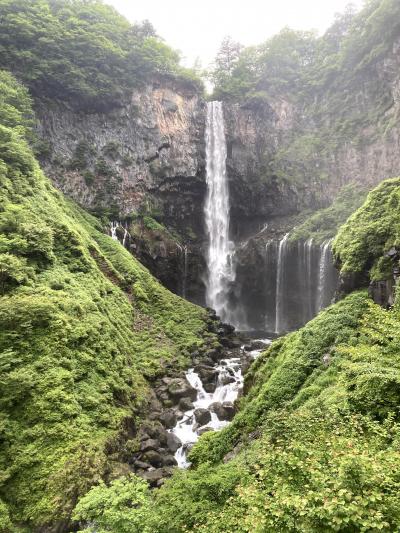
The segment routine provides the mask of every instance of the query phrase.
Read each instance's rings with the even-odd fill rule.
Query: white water
[[[278,334],[282,331],[283,323],[283,299],[282,294],[284,282],[284,271],[285,263],[284,259],[287,241],[290,234],[286,234],[279,244],[278,254],[277,269],[276,297],[275,329],[275,333]]]
[[[328,273],[328,270],[332,260],[330,247],[333,239],[329,239],[321,245],[321,251],[319,267],[318,294],[318,311],[322,310],[329,302],[326,302],[326,289]]]
[[[227,155],[222,102],[208,102],[207,107],[206,142],[206,171],[207,193],[205,205],[205,221],[208,240],[206,298],[207,305],[214,309],[223,321],[233,322],[229,309],[228,294],[230,285],[234,280],[235,276],[234,267],[232,259],[234,246],[229,237],[229,193],[226,169],[226,159]]]
[[[211,411],[211,421],[202,427],[197,427],[194,415],[194,410],[198,408],[208,409],[213,402],[229,402],[234,403],[243,385],[243,378],[240,357],[221,360],[219,364],[215,367],[218,371],[218,381],[216,390],[212,393],[207,393],[204,389],[202,382],[198,374],[192,369],[187,370],[186,377],[190,384],[198,391],[196,400],[194,403],[194,409],[186,411],[182,417],[171,431],[181,440],[182,445],[175,454],[175,458],[180,468],[185,468],[191,466],[186,457],[187,452],[190,448],[199,438],[199,431],[205,428],[210,428],[215,431],[219,430],[229,424],[229,421],[223,420],[219,420],[217,415]],[[264,350],[254,350],[248,354],[254,359]],[[223,383],[226,376],[231,376],[236,381],[224,385]],[[268,339],[262,339],[268,345],[271,341]]]
[[[117,232],[118,229],[122,229],[124,233],[122,239],[121,244],[125,247],[127,239],[130,237],[127,226],[127,223],[123,224],[120,223],[122,222],[116,221],[112,221],[110,224],[110,236],[111,236],[113,240],[119,241],[118,235]]]

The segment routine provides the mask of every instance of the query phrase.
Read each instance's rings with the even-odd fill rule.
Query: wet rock
[[[223,402],[222,405],[224,412],[225,418],[222,420],[226,420],[231,421],[233,418],[235,414],[235,410],[234,405],[232,402]]]
[[[261,350],[265,349],[268,347],[268,343],[264,342],[260,340],[255,340],[253,341],[252,341],[248,344],[244,346],[244,348],[246,351],[250,351]]]
[[[150,450],[157,450],[160,446],[160,442],[157,440],[153,439],[150,439],[146,440],[141,443],[140,450],[142,452],[146,452]]]
[[[134,463],[135,468],[139,469],[146,470],[152,467],[151,466],[149,463],[144,462],[140,460],[136,460]]]
[[[218,402],[213,402],[209,407],[210,411],[216,414],[219,419],[219,420],[223,420],[224,412],[223,414],[224,409],[223,408],[222,403]]]
[[[230,421],[234,417],[235,411],[234,406],[232,402],[225,402],[221,403],[219,402],[215,402],[210,405],[210,411],[214,412],[217,416],[219,420],[224,421]]]
[[[159,419],[165,428],[170,429],[171,429],[175,426],[177,421],[177,417],[175,411],[171,409],[167,409],[169,410],[165,410],[159,415]]]
[[[191,399],[192,398],[186,397],[179,399],[179,407],[183,412],[191,410],[194,408],[194,405]]]
[[[185,378],[175,378],[168,384],[168,391],[170,395],[175,401],[179,401],[181,398],[188,397],[193,400],[195,400],[197,396],[197,391],[190,384]]]
[[[182,443],[180,439],[173,433],[168,433],[167,442],[167,448],[173,453],[175,453],[182,445]]]
[[[211,421],[211,412],[206,409],[202,408],[199,408],[194,411],[194,416],[197,423],[201,426],[205,425]]]
[[[146,471],[140,474],[142,478],[146,480],[150,485],[151,487],[155,487],[159,486],[158,483],[164,478],[165,474],[163,469],[159,468],[154,470],[148,471]]]
[[[203,386],[204,390],[208,393],[214,393],[217,387],[217,381],[215,380],[214,382],[204,383]]]
[[[215,362],[218,362],[223,354],[222,353],[221,351],[216,349],[211,349],[213,350],[209,350],[206,352],[206,356],[210,359]]]
[[[203,427],[205,428],[201,428],[198,432],[198,433],[200,436],[204,434],[205,433],[212,431],[214,431],[213,428],[209,427]]]
[[[219,380],[222,385],[227,385],[236,381],[234,377],[228,374],[227,374],[220,376]]]
[[[154,450],[149,450],[144,454],[142,455],[141,460],[144,462],[148,463],[152,466],[157,467],[161,466],[163,463],[163,458],[161,454]]]
[[[166,455],[163,460],[163,464],[166,466],[177,466],[177,462],[173,455]]]

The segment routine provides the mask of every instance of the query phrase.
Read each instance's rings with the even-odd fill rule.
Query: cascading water
[[[333,239],[329,239],[322,244],[321,248],[321,252],[319,268],[318,298],[318,311],[322,310],[325,307],[331,303],[331,297],[329,293],[330,276],[332,276],[332,272],[330,266],[333,262],[331,247],[331,244]]]
[[[265,317],[266,331],[271,330],[271,323],[275,324],[274,333],[280,334],[297,328],[313,318],[317,313],[331,303],[337,284],[338,275],[334,267],[331,249],[332,238],[319,245],[315,244],[312,239],[295,243],[290,242],[287,234],[278,243],[269,241],[266,246],[266,266],[269,270],[269,275],[273,277],[272,286],[275,282],[274,312],[275,311],[274,321],[271,317],[271,303],[267,301]],[[268,279],[269,287],[272,279]]]
[[[285,260],[287,245],[289,234],[286,234],[279,244],[278,253],[277,271],[276,294],[276,301],[275,324],[275,333],[278,334],[282,331],[283,327],[284,310],[283,307],[284,301],[283,294],[285,278],[285,268],[286,264]]]
[[[229,193],[226,169],[226,160],[227,154],[222,103],[214,101],[207,104],[206,143],[206,170],[207,192],[205,207],[205,222],[208,238],[206,299],[207,305],[216,310],[217,314],[225,321],[232,323],[235,321],[229,308],[229,288],[235,277],[234,267],[232,258],[235,245],[229,240]]]
[[[243,377],[241,367],[241,361],[240,357],[233,357],[220,361],[216,368],[218,372],[218,380],[216,390],[212,393],[207,393],[204,389],[200,376],[193,369],[189,369],[186,374],[186,377],[191,386],[197,390],[197,399],[193,404],[193,408],[185,412],[182,417],[171,431],[180,439],[182,445],[175,454],[175,458],[180,468],[185,468],[190,465],[186,457],[187,453],[190,448],[204,431],[218,431],[230,423],[227,419],[221,419],[219,414],[213,410],[213,405],[220,404],[224,410],[224,406],[233,406],[243,385]],[[196,423],[195,414],[195,410],[200,408],[210,410],[211,420],[202,426]],[[249,351],[250,358],[255,359],[262,352],[264,348]],[[266,346],[271,342],[268,338],[261,341]]]

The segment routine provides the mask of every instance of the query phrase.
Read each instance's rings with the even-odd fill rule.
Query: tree
[[[73,518],[84,523],[90,523],[85,532],[91,532],[104,533],[108,532],[117,533],[151,533],[147,526],[150,509],[150,492],[147,483],[136,476],[132,475],[128,477],[116,479],[108,488],[102,481],[90,490],[78,503],[73,514]]]

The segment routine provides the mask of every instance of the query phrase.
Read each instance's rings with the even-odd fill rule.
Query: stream
[[[179,468],[188,468],[191,464],[187,459],[187,453],[204,432],[220,430],[229,424],[234,414],[234,404],[243,386],[242,361],[240,357],[234,357],[221,360],[214,368],[218,371],[217,386],[213,393],[206,392],[200,377],[193,368],[186,371],[186,378],[193,388],[197,389],[197,397],[193,404],[193,408],[187,410],[170,431],[180,439],[182,445],[174,454]],[[260,354],[271,343],[271,339],[259,339],[252,341],[263,343],[263,347],[246,352],[252,359],[256,359]],[[246,348],[242,346],[241,350],[243,354]]]

